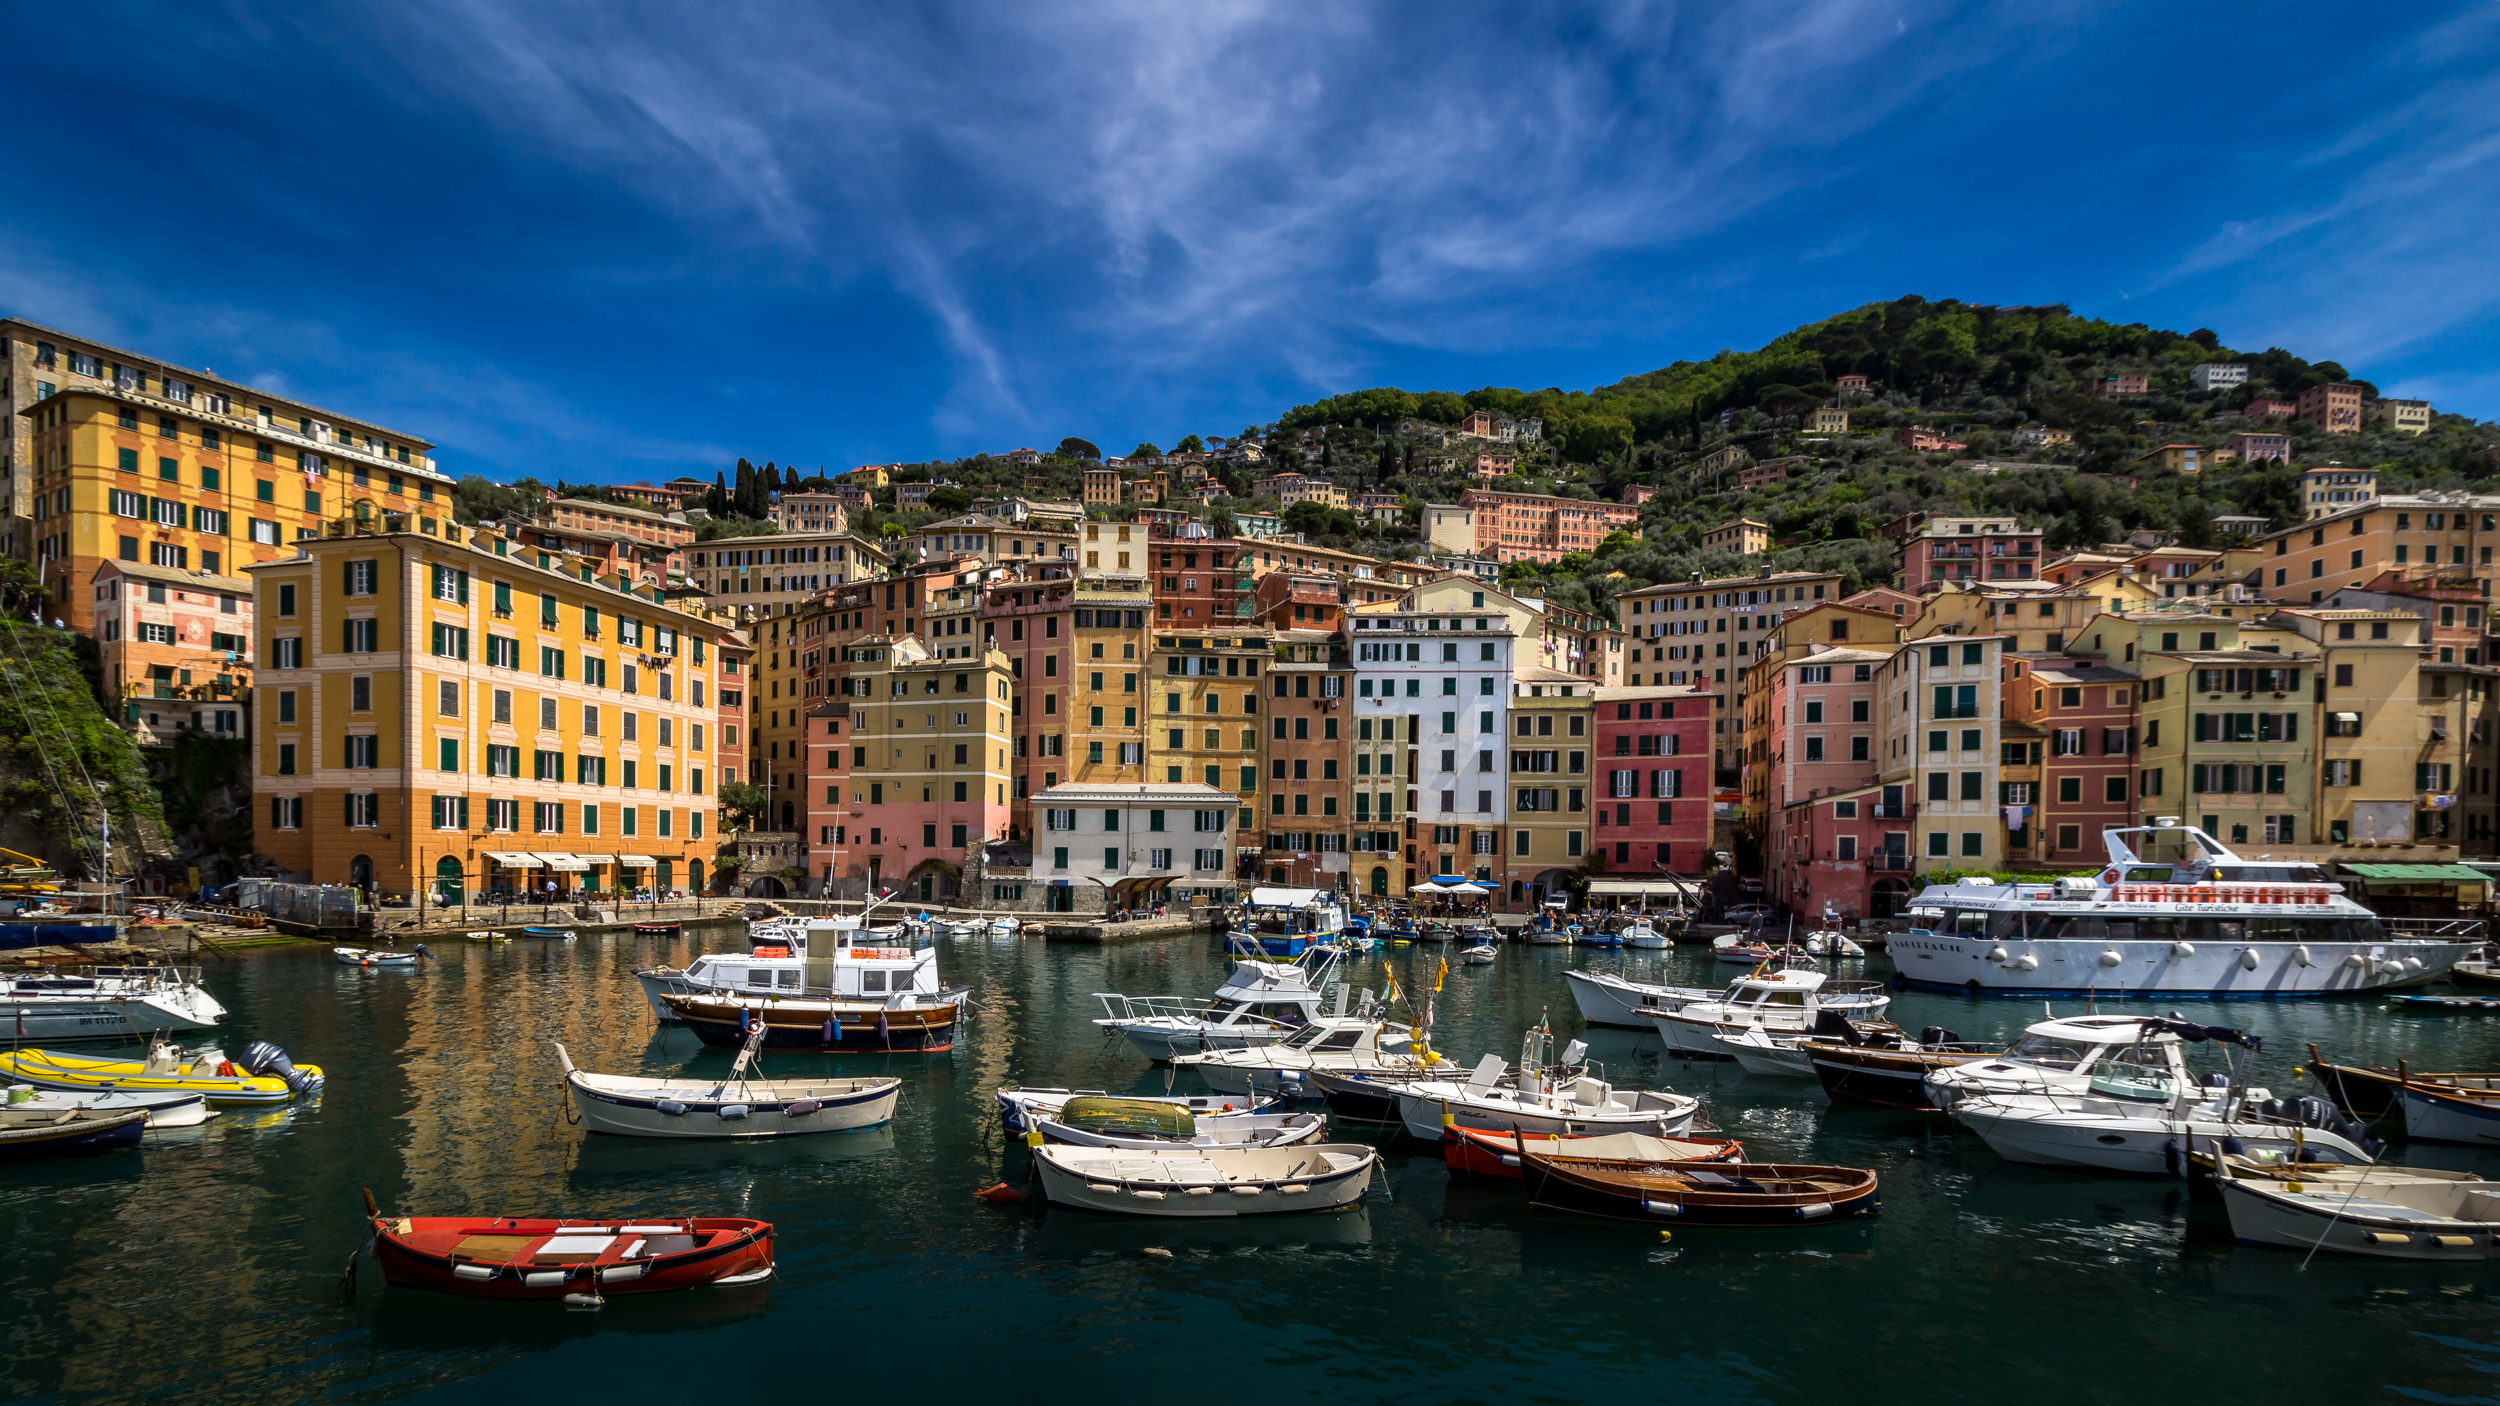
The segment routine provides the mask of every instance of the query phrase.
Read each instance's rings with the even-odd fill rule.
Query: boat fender
[[[2097,959],[2100,966],[2104,968],[2114,968],[2122,964],[2123,957],[2114,947],[2102,951]]]
[[[681,1102],[670,1100],[660,1100],[655,1103],[656,1109],[664,1115],[673,1117],[682,1116],[687,1112],[687,1106]]]
[[[1829,1203],[1810,1204],[1796,1208],[1800,1219],[1808,1220],[1821,1218],[1833,1215],[1835,1208]]]
[[[2183,1173],[2184,1159],[2179,1143],[2174,1139],[2165,1139],[2162,1145],[2163,1164],[2166,1172],[2174,1177]]]
[[[994,1204],[1011,1204],[1021,1202],[1027,1199],[1026,1193],[1011,1187],[1003,1181],[973,1194],[978,1198]]]
[[[2238,959],[2239,965],[2246,970],[2253,971],[2258,967],[2260,958],[2254,948],[2244,948],[2241,952]]]
[[[2348,968],[2358,970],[2368,966],[2368,957],[2364,954],[2356,952],[2346,955],[2343,964]]]
[[[1992,948],[1987,955],[1987,960],[1996,963],[2003,963],[2007,961],[2010,955],[2006,947],[1999,945]]]
[[[2245,1145],[2237,1137],[2225,1136],[2221,1141],[2221,1151],[2227,1155],[2245,1155]]]
[[[585,1311],[596,1311],[602,1308],[605,1302],[604,1298],[595,1293],[569,1293],[563,1296],[562,1301],[568,1310]]]
[[[564,1283],[568,1277],[570,1271],[559,1269],[557,1270],[532,1272],[522,1275],[524,1286],[533,1288],[558,1286]]]
[[[729,1104],[717,1108],[717,1116],[723,1120],[746,1120],[750,1115],[751,1109],[749,1105],[739,1104]]]
[[[2182,958],[2194,956],[2196,949],[2193,943],[2185,941],[2174,942],[2171,951],[2173,956]]]
[[[1686,1209],[1681,1204],[1644,1200],[1641,1205],[1646,1213],[1675,1217],[1680,1217]]]
[[[2306,944],[2293,947],[2293,957],[2296,964],[2304,969],[2315,965],[2310,951]]]
[[[2376,970],[2380,975],[2391,976],[2402,974],[2405,969],[2402,963],[2394,960],[2390,959],[2381,961]]]
[[[644,1264],[632,1264],[630,1265],[613,1265],[602,1268],[598,1271],[598,1279],[602,1282],[618,1282],[638,1279],[648,1272],[648,1266]]]
[[[463,1262],[453,1265],[454,1278],[481,1281],[494,1279],[498,1273],[494,1266]]]
[[[2012,965],[2016,970],[2027,972],[2035,970],[2039,967],[2038,957],[2027,953],[2016,959]]]
[[[793,1102],[784,1106],[782,1110],[784,1118],[794,1118],[808,1116],[820,1110],[822,1106],[821,1101],[809,1099]]]
[[[2417,956],[2407,956],[2403,961],[2403,965],[2410,970],[2421,970],[2424,965],[2422,959]]]

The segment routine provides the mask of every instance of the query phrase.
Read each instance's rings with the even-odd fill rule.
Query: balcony
[[[1870,872],[1909,872],[1912,865],[1912,858],[1905,854],[1878,853],[1867,861],[1867,866]]]
[[[1982,715],[1977,704],[1934,709],[1933,716],[1935,720],[1976,719]]]
[[[1916,813],[1916,804],[1912,802],[1886,803],[1877,802],[1870,805],[1869,814],[1876,819],[1906,820],[1914,818]]]

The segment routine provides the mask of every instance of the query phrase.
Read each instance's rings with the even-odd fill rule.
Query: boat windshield
[[[2046,1068],[2071,1071],[2079,1068],[2092,1047],[2071,1041],[2027,1034],[2007,1049],[2005,1058]]]

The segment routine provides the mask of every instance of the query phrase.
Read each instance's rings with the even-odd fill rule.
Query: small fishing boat
[[[2310,1058],[2304,1069],[2294,1071],[2317,1077],[2327,1096],[2357,1119],[2373,1121],[2398,1117],[2403,1113],[2397,1091],[2406,1084],[2480,1090],[2500,1090],[2500,1072],[2431,1072],[2411,1070],[2403,1060],[2395,1066],[2350,1066],[2323,1061],[2314,1042],[2307,1046]]]
[[[7,1088],[5,1108],[16,1111],[54,1113],[79,1109],[98,1114],[142,1113],[151,1128],[197,1126],[216,1116],[199,1093],[142,1093],[42,1091],[23,1084]]]
[[[1623,936],[1619,933],[1602,929],[1574,928],[1570,933],[1573,944],[1577,946],[1602,949],[1621,949],[1626,945]]]
[[[1460,958],[1462,965],[1480,966],[1493,964],[1498,958],[1498,949],[1490,944],[1481,944],[1461,949]]]
[[[1003,916],[992,920],[986,925],[988,934],[994,938],[1018,936],[1022,926],[1019,920],[1011,916]]]
[[[1437,1144],[1450,1125],[1498,1131],[1519,1130],[1535,1135],[1607,1132],[1635,1132],[1674,1138],[1689,1130],[1700,1107],[1697,1099],[1665,1090],[1619,1091],[1583,1062],[1587,1046],[1576,1040],[1566,1047],[1559,1063],[1549,1062],[1551,1031],[1542,1024],[1526,1032],[1515,1077],[1505,1084],[1506,1067],[1499,1055],[1487,1054],[1463,1083],[1448,1079],[1418,1081],[1400,1085],[1395,1094],[1401,1121],[1410,1134]]]
[[[2449,970],[2448,978],[2451,983],[2461,986],[2491,988],[2500,986],[2500,963],[2487,958],[2472,958],[2456,962]]]
[[[2390,1004],[2409,1010],[2433,1014],[2481,1014],[2500,1013],[2500,997],[2397,995],[2390,998]]]
[[[517,931],[519,936],[526,938],[569,941],[578,938],[575,930],[567,927],[541,926],[521,926]]]
[[[1589,1157],[1651,1161],[1735,1162],[1742,1157],[1742,1142],[1735,1139],[1661,1139],[1642,1134],[1618,1133],[1543,1137],[1531,1144],[1542,1151]],[[1515,1133],[1452,1127],[1443,1143],[1445,1163],[1452,1171],[1515,1181],[1523,1177]]]
[[[1877,1176],[1870,1170],[1814,1165],[1715,1163],[1583,1157],[1566,1145],[1561,1153],[1540,1152],[1541,1143],[1519,1138],[1515,1145],[1530,1206],[1617,1220],[1736,1227],[1788,1227],[1869,1217],[1880,1214]]]
[[[967,990],[940,986],[936,947],[865,945],[865,935],[871,931],[858,916],[797,921],[771,931],[776,941],[756,944],[749,952],[705,953],[683,967],[638,968],[634,974],[656,1019],[666,1024],[678,1018],[664,996],[803,997],[825,1000],[845,1025],[872,1024],[880,1011],[941,1006],[959,1012]]]
[[[1016,1117],[1030,1141],[1035,1136],[1045,1143],[1108,1148],[1237,1147],[1283,1147],[1323,1141],[1328,1127],[1324,1115],[1224,1109],[1201,1113],[1162,1099],[1103,1095],[1056,1096],[1018,1091],[1013,1095]],[[1012,1096],[1002,1089],[999,1096],[1003,1104]]]
[[[1747,1027],[1740,1030],[1720,1029],[1711,1037],[1721,1053],[1731,1058],[1748,1074],[1763,1077],[1814,1078],[1811,1056],[1801,1048],[1804,1036],[1795,1034],[1776,1034],[1758,1027]]]
[[[1403,1125],[1396,1099],[1398,1088],[1411,1083],[1448,1078],[1451,1071],[1445,1066],[1429,1066],[1411,1059],[1399,1067],[1368,1068],[1357,1070],[1315,1069],[1301,1073],[1300,1084],[1318,1092],[1325,1099],[1332,1121],[1391,1127]]]
[[[509,934],[495,930],[472,930],[464,933],[464,937],[471,942],[492,944],[510,941]]]
[[[1570,945],[1570,936],[1558,929],[1537,927],[1532,925],[1521,929],[1520,939],[1528,945],[1557,947]]]
[[[1635,917],[1619,930],[1622,943],[1626,948],[1646,950],[1662,950],[1671,946],[1671,939],[1650,922],[1647,917]]]
[[[589,1305],[611,1294],[635,1294],[760,1282],[773,1274],[773,1227],[769,1222],[740,1218],[566,1220],[487,1217],[385,1217],[376,1213],[367,1195],[375,1258],[389,1284],[484,1298],[562,1300]]]
[[[752,1030],[727,1076],[721,1079],[665,1078],[593,1074],[577,1069],[561,1042],[554,1045],[576,1116],[593,1132],[630,1136],[693,1139],[748,1139],[859,1131],[891,1122],[901,1081],[893,1078],[756,1079],[749,1076],[766,1030],[761,1025]]]
[[[14,1105],[0,1109],[0,1162],[32,1160],[102,1152],[139,1146],[147,1126],[148,1114],[140,1111],[105,1112],[79,1108],[57,1109],[33,1109]]]
[[[1033,1165],[1049,1203],[1067,1208],[1137,1216],[1207,1219],[1341,1210],[1362,1200],[1378,1162],[1378,1152],[1360,1144],[1320,1144],[1283,1148],[1106,1148],[1045,1144],[1032,1149]]]
[[[2500,1254],[2500,1184],[2471,1173],[2376,1167],[2349,1169],[2345,1175],[2321,1178],[2309,1175],[2246,1176],[2227,1157],[2217,1183],[2236,1241],[2247,1244],[2384,1259],[2482,1261]]]
[[[677,922],[639,922],[631,925],[634,935],[639,938],[646,937],[655,938],[674,939],[682,935],[683,925]]]
[[[383,949],[366,949],[350,947],[333,947],[334,957],[339,963],[367,968],[413,968],[418,964],[423,948],[406,952]]]
[[[1770,945],[1757,941],[1748,941],[1732,934],[1715,938],[1712,943],[1712,953],[1716,960],[1731,964],[1754,965],[1769,961],[1775,954]]]
[[[2409,1140],[2466,1145],[2500,1145],[2500,1090],[2427,1082],[2418,1077],[2406,1076],[2396,1090]]]
[[[152,1047],[145,1060],[103,1060],[37,1048],[0,1052],[0,1076],[42,1088],[82,1092],[169,1093],[199,1094],[212,1104],[277,1104],[319,1091],[325,1079],[319,1065],[294,1065],[280,1048],[266,1041],[254,1041],[239,1061],[230,1061],[215,1046],[187,1053],[163,1041]]]
[[[961,1003],[870,1005],[822,998],[700,994],[659,997],[674,1019],[685,1024],[709,1046],[741,1048],[757,1021],[766,1025],[766,1047],[916,1053],[951,1051]]]
[[[1030,1131],[1026,1116],[1027,1110],[1050,1112],[1075,1099],[1114,1097],[1106,1090],[1078,1090],[1053,1087],[1023,1086],[994,1090],[1003,1128],[1018,1136]],[[1273,1101],[1220,1095],[1122,1095],[1118,1097],[1157,1104],[1197,1116],[1270,1111],[1276,1106]]]

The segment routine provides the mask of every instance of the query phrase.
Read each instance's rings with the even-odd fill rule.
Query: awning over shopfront
[[[589,863],[576,855],[560,852],[541,852],[536,855],[549,869],[561,872],[587,872],[590,867]]]
[[[507,868],[531,869],[543,867],[542,861],[533,854],[517,852],[487,852],[486,858]]]
[[[2442,885],[2457,884],[2490,885],[2494,878],[2478,870],[2457,864],[2434,864],[2342,863],[2341,869],[2374,885]]]
[[[615,855],[601,854],[579,853],[573,856],[589,865],[598,866],[615,864],[617,860]]]
[[[1667,879],[1610,879],[1601,878],[1591,880],[1588,889],[1588,897],[1669,897],[1686,895],[1693,892],[1693,886],[1684,882]]]
[[[625,868],[656,868],[656,860],[648,856],[627,854],[618,856],[616,863]]]

